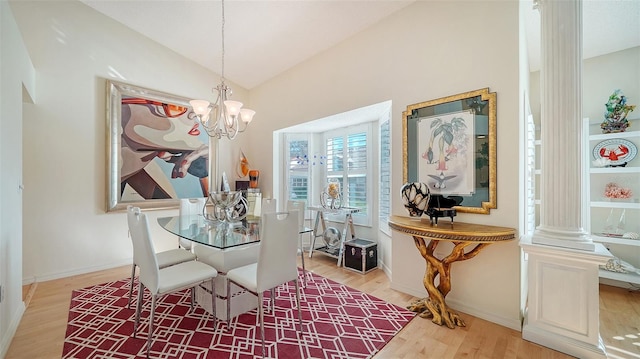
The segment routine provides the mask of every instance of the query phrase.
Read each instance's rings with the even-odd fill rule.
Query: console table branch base
[[[456,326],[462,327],[466,325],[464,321],[459,314],[447,306],[445,299],[451,289],[451,265],[456,262],[467,260],[475,257],[490,244],[501,241],[511,240],[515,238],[515,230],[510,228],[480,225],[457,222],[455,224],[438,226],[415,218],[392,216],[389,221],[390,227],[395,230],[412,235],[416,247],[426,262],[426,270],[422,281],[429,297],[417,300],[409,305],[408,309],[418,313],[422,318],[432,318],[432,322],[439,325],[445,325],[453,330]],[[443,240],[452,242],[454,246],[451,253],[441,259],[437,258],[434,253],[439,244]],[[437,278],[439,283],[435,285]]]
[[[473,258],[484,248],[489,244],[483,243],[461,242],[455,241],[452,252],[441,260],[435,257],[434,253],[440,241],[429,241],[427,244],[423,237],[413,236],[415,244],[426,263],[426,271],[424,276],[423,283],[429,296],[415,301],[408,306],[409,310],[416,312],[423,318],[432,318],[432,322],[439,325],[445,325],[452,329],[456,326],[462,327],[466,325],[463,319],[454,311],[446,305],[445,299],[451,288],[451,279],[450,272],[452,263]],[[474,245],[476,246],[470,251],[465,254],[465,248]],[[435,281],[439,276],[439,284],[436,288]]]

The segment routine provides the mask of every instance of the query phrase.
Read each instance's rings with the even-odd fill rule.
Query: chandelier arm
[[[241,122],[245,125],[244,126],[241,130],[240,127],[240,125],[238,125],[238,131],[236,132],[241,133],[245,132],[248,127],[248,123],[243,121],[239,121],[237,122]]]

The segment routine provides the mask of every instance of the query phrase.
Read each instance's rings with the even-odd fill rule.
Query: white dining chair
[[[271,291],[271,312],[274,313],[275,293],[274,289],[283,284],[293,281],[295,285],[299,330],[302,334],[302,321],[300,301],[300,290],[298,282],[298,273],[296,261],[297,251],[297,245],[295,241],[287,240],[281,238],[294,238],[298,233],[298,215],[297,211],[277,213],[263,213],[261,221],[261,238],[258,259],[256,263],[233,269],[227,272],[227,293],[231,292],[232,283],[258,296],[258,315],[262,344],[262,357],[265,353],[263,293],[267,290]],[[227,306],[227,326],[230,327],[230,307],[231,301]]]
[[[298,230],[299,248],[298,250],[300,254],[302,268],[303,270],[303,286],[307,287],[306,286],[306,281],[307,275],[305,265],[304,257],[303,234],[305,227],[305,210],[306,206],[304,201],[292,200],[288,200],[286,204],[286,211],[298,211]]]
[[[199,226],[200,224],[204,224],[203,210],[206,204],[207,198],[205,197],[200,197],[198,198],[186,198],[180,199],[179,215],[180,217],[180,229],[187,229],[193,225]],[[178,237],[179,242],[179,246],[187,250],[192,250],[192,242],[184,238]]]
[[[216,269],[206,264],[196,261],[183,262],[175,265],[160,269],[150,234],[147,218],[136,206],[128,209],[128,221],[135,255],[139,260],[138,265],[140,270],[139,279],[138,302],[137,302],[133,337],[136,338],[142,307],[144,288],[148,289],[152,297],[146,352],[148,358],[152,340],[156,304],[159,297],[166,294],[191,288],[191,305],[193,309],[194,293],[194,287],[207,281],[211,281],[212,289],[211,293],[212,297],[213,327],[216,327],[215,288],[214,281],[218,274]]]
[[[262,198],[261,203],[261,210],[260,212],[261,216],[266,213],[270,213],[277,212],[277,200],[274,198]]]
[[[157,263],[160,269],[185,262],[196,260],[196,255],[189,251],[177,248],[156,253]],[[140,254],[136,252],[134,246],[129,292],[127,308],[130,308],[132,297],[136,269],[142,258],[140,258]],[[136,207],[129,205],[127,208],[128,216]],[[129,235],[131,238],[131,223],[129,223]]]

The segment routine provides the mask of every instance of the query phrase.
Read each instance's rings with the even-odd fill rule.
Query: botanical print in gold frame
[[[491,93],[488,88],[472,91],[409,105],[403,113],[403,182],[420,182],[429,183],[430,178],[425,178],[419,174],[419,161],[424,160],[421,156],[424,152],[419,150],[419,125],[422,119],[463,111],[472,111],[474,115],[474,125],[472,133],[474,148],[472,159],[475,171],[474,177],[475,187],[472,192],[466,195],[456,195],[462,198],[462,203],[454,208],[459,212],[489,214],[491,208],[497,208],[497,184],[496,155],[497,101],[495,92]],[[430,185],[430,190],[434,188]]]

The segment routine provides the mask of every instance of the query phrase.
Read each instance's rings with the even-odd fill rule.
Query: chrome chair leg
[[[270,291],[270,309],[272,314],[274,314],[275,310],[275,288],[271,288]]]
[[[300,291],[299,284],[297,280],[295,280],[296,294],[297,308],[298,312],[299,330],[302,336],[302,323],[301,308]]]
[[[133,336],[135,339],[137,332],[138,327],[140,320],[140,316],[142,308],[142,304],[143,294],[144,288],[142,283],[139,284],[138,295],[138,299],[136,307],[136,313],[135,317],[134,330]]]
[[[147,343],[146,354],[147,358],[149,357],[149,353],[150,349],[154,323],[155,311],[157,297],[156,295],[152,295],[152,303],[150,317],[149,322],[149,326]]]
[[[130,306],[131,302],[135,275],[136,266],[135,262],[132,266],[130,282],[129,295],[128,299],[128,303],[127,308],[130,309]]]
[[[265,355],[265,343],[264,322],[264,311],[262,303],[263,299],[263,293],[261,292],[262,293],[258,293],[258,298],[259,318],[260,330],[261,334],[262,350],[262,356],[264,359]]]
[[[306,287],[306,277],[307,277],[304,258],[303,240],[302,235],[299,235],[299,246],[301,261],[303,273],[303,287]]]

